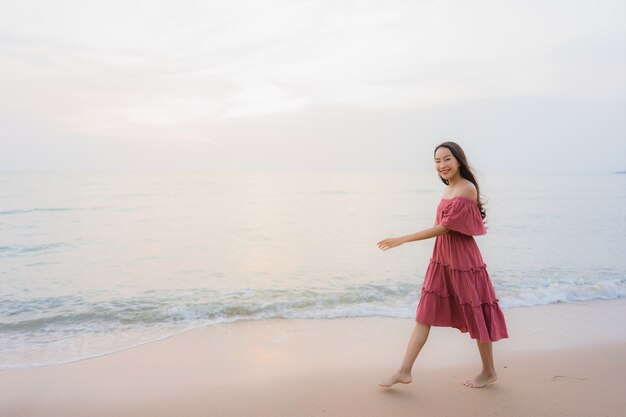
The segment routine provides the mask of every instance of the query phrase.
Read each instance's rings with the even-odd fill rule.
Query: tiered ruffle
[[[486,342],[495,341],[508,337],[505,321],[484,263],[479,266],[464,268],[456,268],[431,258],[426,274],[416,315],[416,321],[428,325],[453,327],[458,329],[462,332],[469,332],[471,338]]]

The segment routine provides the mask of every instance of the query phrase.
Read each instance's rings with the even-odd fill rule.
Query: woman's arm
[[[443,234],[448,233],[449,229],[448,229],[441,225],[436,225],[436,226],[408,235],[398,238],[402,240],[402,243],[407,243],[409,242],[423,240],[435,237]]]
[[[448,233],[449,229],[446,228],[441,225],[436,225],[436,226],[408,235],[397,238],[388,238],[378,242],[378,247],[383,250],[386,250],[400,245],[406,243],[414,241],[423,240],[438,236],[443,234]]]

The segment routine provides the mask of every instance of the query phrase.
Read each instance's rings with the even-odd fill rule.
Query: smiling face
[[[444,180],[448,180],[458,174],[460,165],[457,159],[453,155],[449,148],[441,147],[436,150],[435,155],[435,167],[437,172]]]

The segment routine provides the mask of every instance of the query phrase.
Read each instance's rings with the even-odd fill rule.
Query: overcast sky
[[[447,139],[463,145],[471,164],[484,172],[609,172],[626,169],[626,4],[623,0],[565,1],[469,1],[393,0],[381,1],[301,0],[143,1],[16,1],[0,0],[0,170],[192,170],[425,171],[432,169],[433,147]]]

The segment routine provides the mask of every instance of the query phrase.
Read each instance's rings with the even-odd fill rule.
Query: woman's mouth
[[[448,170],[444,170],[440,172],[443,174],[446,174],[450,171]]]

